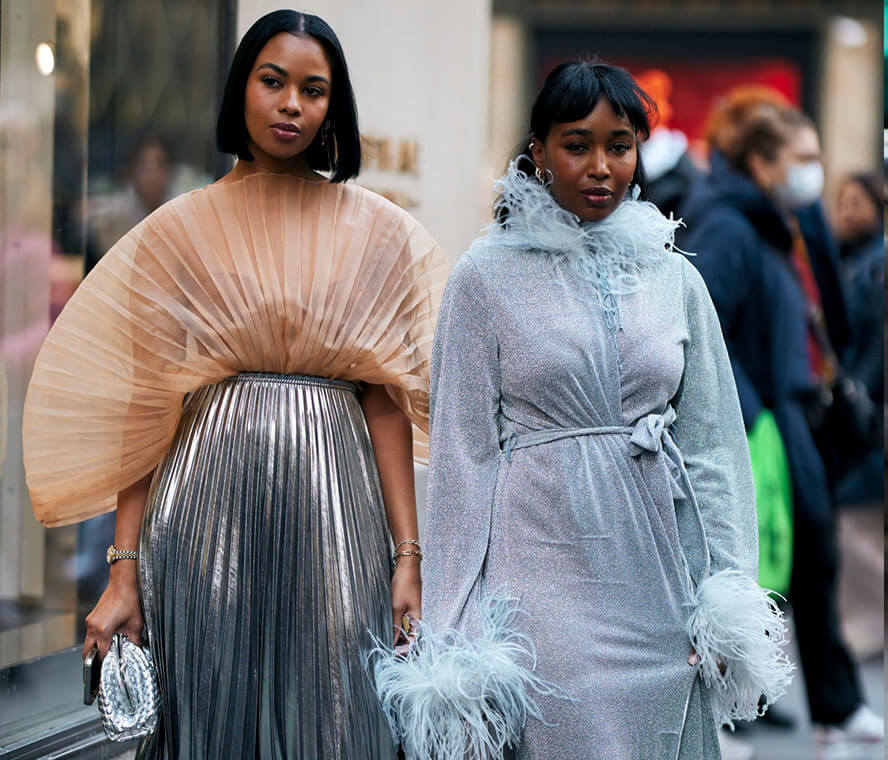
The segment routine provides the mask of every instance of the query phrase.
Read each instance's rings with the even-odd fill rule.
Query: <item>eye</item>
[[[624,143],[618,143],[611,146],[611,150],[617,154],[615,155],[621,156],[631,150],[632,146],[628,144]]]
[[[272,88],[276,88],[281,86],[281,82],[276,78],[272,76],[264,76],[260,79],[265,85]]]
[[[565,146],[567,150],[573,153],[582,153],[588,151],[588,146],[583,143],[571,143]]]
[[[321,97],[326,93],[322,88],[315,86],[311,85],[304,88],[303,92],[308,96],[314,98]]]

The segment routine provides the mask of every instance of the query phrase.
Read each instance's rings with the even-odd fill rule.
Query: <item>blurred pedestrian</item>
[[[281,10],[262,17],[247,31],[233,58],[218,119],[217,146],[240,160],[222,180],[164,204],[115,244],[75,293],[37,357],[25,410],[25,460],[35,513],[48,526],[73,522],[116,507],[114,545],[109,547],[110,583],[87,620],[84,654],[94,645],[103,656],[116,632],[149,644],[160,691],[160,722],[136,753],[138,758],[254,758],[395,760],[396,750],[364,664],[374,636],[393,642],[405,616],[421,617],[420,555],[413,485],[412,424],[427,424],[429,353],[446,263],[432,238],[400,208],[347,180],[359,173],[361,154],[356,107],[342,47],[332,29],[318,16]],[[148,206],[164,196],[163,159],[155,150],[151,172],[138,185]]]
[[[656,102],[655,123],[649,138],[642,143],[641,148],[647,180],[647,193],[649,200],[655,204],[665,216],[677,215],[693,186],[701,179],[701,172],[694,162],[688,149],[688,138],[683,132],[671,126],[673,108],[670,101],[673,85],[668,73],[659,69],[648,69],[635,76],[639,85]]]
[[[883,337],[885,252],[883,210],[883,178],[878,172],[857,172],[844,178],[839,187],[836,217],[836,230],[840,245],[842,278],[849,311],[851,338],[842,358],[845,368],[863,382],[877,410],[882,411],[884,399],[884,341]],[[837,486],[837,499],[844,504],[880,503],[883,496],[883,476],[884,466],[882,445],[875,445],[859,464],[846,473]]]
[[[819,144],[812,122],[797,110],[748,92],[724,99],[711,137],[711,175],[695,189],[681,213],[688,226],[682,246],[698,255],[692,259],[704,277],[719,314],[737,382],[746,428],[750,431],[765,410],[773,413],[785,446],[792,481],[795,535],[790,593],[811,718],[823,743],[878,741],[884,737],[884,722],[864,705],[856,668],[840,632],[836,601],[838,555],[835,513],[827,471],[812,430],[812,419],[817,416],[824,382],[832,368],[823,341],[823,332],[840,346],[848,329],[834,261],[822,235],[825,228],[818,200],[824,186]]]

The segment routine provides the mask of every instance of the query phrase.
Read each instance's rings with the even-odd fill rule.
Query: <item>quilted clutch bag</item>
[[[115,634],[112,638],[111,646],[102,664],[98,700],[100,713],[106,735],[110,740],[118,742],[149,735],[154,732],[157,725],[159,706],[159,693],[156,675],[149,651],[134,644],[123,634]]]

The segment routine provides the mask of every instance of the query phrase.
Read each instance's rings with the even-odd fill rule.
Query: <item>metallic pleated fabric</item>
[[[164,703],[158,733],[138,751],[141,758],[278,758],[320,760],[347,758],[394,759],[395,750],[364,667],[371,632],[384,639],[391,632],[389,546],[375,460],[361,406],[351,383],[302,376],[244,373],[198,390],[187,399],[173,445],[155,474],[141,536],[141,581],[145,619]]]

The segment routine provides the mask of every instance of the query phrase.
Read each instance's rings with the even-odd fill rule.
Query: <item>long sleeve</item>
[[[696,496],[707,539],[713,573],[723,569],[739,569],[753,578],[757,577],[757,535],[754,490],[747,440],[731,364],[722,335],[719,319],[701,276],[692,265],[684,266],[684,300],[689,339],[685,349],[685,368],[679,393],[673,402],[676,412],[675,439],[683,455],[690,480]]]
[[[426,527],[423,539],[423,616],[418,639],[405,656],[394,656],[387,645],[380,644],[371,657],[379,701],[408,760],[445,760],[468,757],[489,760],[502,757],[505,746],[516,746],[528,715],[543,719],[532,694],[550,689],[531,672],[534,659],[527,637],[514,627],[518,602],[496,591],[482,599],[480,579],[488,547],[491,516],[500,459],[498,424],[500,393],[498,346],[492,303],[476,265],[467,254],[456,265],[445,289],[432,352],[430,457]]]
[[[435,627],[452,627],[462,622],[463,613],[477,611],[479,577],[486,554],[500,453],[497,419],[500,401],[498,347],[490,300],[476,265],[469,256],[463,256],[451,274],[442,301],[432,355],[431,394],[431,444],[425,537],[424,616]]]
[[[785,655],[786,629],[779,608],[757,583],[757,533],[754,490],[746,436],[732,371],[717,315],[700,274],[688,263],[684,268],[684,298],[688,335],[682,384],[673,404],[676,411],[674,438],[682,453],[705,535],[705,547],[691,547],[708,552],[709,573],[697,581],[686,630],[700,658],[700,675],[710,692],[716,722],[722,724],[737,719],[753,719],[765,707],[786,692],[793,667]]]

